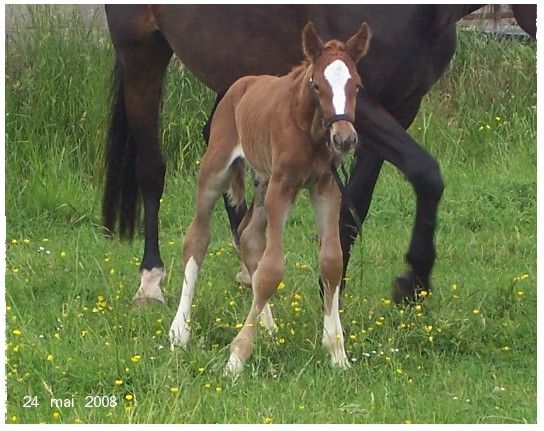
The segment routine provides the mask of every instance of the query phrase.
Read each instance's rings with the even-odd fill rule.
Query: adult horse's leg
[[[361,225],[367,217],[376,183],[384,160],[374,152],[371,147],[379,144],[369,144],[370,139],[367,135],[360,137],[361,146],[356,153],[354,165],[344,191],[348,199],[342,199],[340,215],[340,234],[343,256],[343,275],[341,292],[345,286],[345,277],[351,253],[351,248],[362,227]],[[414,99],[413,103],[405,104],[402,112],[395,113],[395,117],[405,130],[407,129],[414,119],[419,109],[420,99]],[[354,219],[349,205],[353,205],[355,211],[358,216],[358,220]],[[323,285],[320,279],[321,294],[323,291]]]
[[[409,136],[405,130],[381,105],[365,92],[361,92],[357,105],[358,131],[369,139],[362,145],[368,145],[377,156],[394,164],[405,176],[413,187],[416,195],[416,215],[409,249],[405,257],[407,262],[411,266],[411,270],[396,279],[392,294],[394,300],[398,303],[415,298],[416,293],[430,288],[430,275],[436,256],[434,238],[438,205],[442,195],[444,187],[438,163],[431,155]]]
[[[247,207],[245,201],[239,206],[233,206],[226,192],[223,197],[225,208],[229,219],[234,245],[238,250],[239,246],[239,237],[238,228],[247,211]],[[218,104],[223,97],[225,93],[224,91],[218,93],[214,105],[206,123],[203,127],[202,134],[207,146],[209,143],[211,122]]]
[[[148,19],[148,9],[144,6],[133,6],[132,14],[126,14],[126,10],[110,5],[107,10],[111,36],[117,53],[118,90],[116,96],[119,104],[124,104],[125,112],[121,120],[112,117],[112,125],[126,120],[125,135],[118,138],[117,147],[124,146],[131,159],[126,162],[125,176],[130,175],[135,183],[133,187],[136,194],[140,189],[143,197],[145,235],[144,254],[140,268],[141,274],[141,284],[133,299],[133,306],[139,306],[151,301],[165,302],[159,285],[165,274],[164,265],[160,256],[158,240],[158,220],[159,204],[164,185],[165,163],[161,153],[158,134],[160,97],[165,71],[172,54],[171,48],[162,36]],[[131,212],[133,219],[130,226],[134,226],[136,198],[129,203],[133,206]],[[108,170],[124,169],[109,160]],[[121,208],[122,216],[128,212]],[[122,226],[127,221],[120,221]]]

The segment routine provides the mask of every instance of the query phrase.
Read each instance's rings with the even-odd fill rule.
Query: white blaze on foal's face
[[[331,87],[333,96],[332,101],[335,110],[335,114],[345,114],[346,98],[345,87],[347,82],[351,77],[349,70],[345,63],[338,59],[329,64],[324,70],[324,76]]]

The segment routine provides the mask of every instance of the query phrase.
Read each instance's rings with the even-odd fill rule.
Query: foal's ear
[[[316,33],[315,28],[313,22],[309,21],[305,26],[302,35],[302,39],[303,51],[305,56],[312,61],[314,61],[321,55],[324,45],[322,41]]]
[[[358,32],[353,36],[346,42],[346,48],[348,53],[355,63],[362,57],[367,53],[370,41],[372,37],[372,32],[368,24],[365,21],[361,26]]]

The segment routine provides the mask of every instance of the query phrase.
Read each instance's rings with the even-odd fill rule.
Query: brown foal
[[[228,190],[233,204],[240,204],[244,194],[244,159],[253,170],[258,184],[252,210],[242,228],[240,240],[240,256],[251,277],[253,301],[244,325],[233,341],[226,372],[239,373],[252,352],[259,316],[270,331],[275,327],[267,301],[276,290],[284,275],[282,235],[286,218],[300,188],[308,188],[317,223],[320,241],[319,261],[321,277],[324,284],[324,323],[322,344],[330,353],[333,365],[345,368],[349,366],[344,347],[343,332],[338,311],[339,288],[342,275],[342,252],[339,237],[340,192],[330,169],[331,161],[335,163],[358,142],[354,126],[356,95],[362,84],[355,64],[367,51],[371,35],[368,25],[363,23],[358,32],[345,43],[335,40],[323,43],[316,33],[312,23],[307,23],[302,34],[302,45],[306,60],[285,76],[246,76],[235,82],[219,103],[212,119],[209,145],[198,174],[196,206],[196,214],[186,234],[183,252],[185,271],[180,304],[170,330],[171,345],[185,346],[188,342],[191,305],[197,277],[210,240],[210,215],[217,199]]]

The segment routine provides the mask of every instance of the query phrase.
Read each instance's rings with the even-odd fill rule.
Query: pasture
[[[379,180],[368,219],[354,247],[341,312],[351,370],[333,370],[321,345],[322,308],[317,285],[317,236],[307,194],[302,192],[285,228],[286,276],[271,304],[279,329],[273,337],[260,330],[254,352],[243,375],[235,380],[222,375],[229,344],[245,318],[251,302],[250,292],[234,281],[240,265],[232,249],[226,214],[218,204],[212,224],[213,236],[197,287],[192,318],[192,337],[188,349],[171,351],[167,333],[178,303],[182,278],[181,247],[183,235],[193,215],[195,174],[204,151],[201,130],[214,97],[177,62],[171,63],[166,86],[161,131],[168,168],[161,214],[161,245],[168,276],[163,284],[167,305],[132,310],[129,303],[136,290],[143,238],[127,243],[106,239],[101,228],[102,158],[109,105],[108,85],[114,55],[105,29],[60,15],[54,7],[38,7],[31,14],[34,37],[15,36],[6,46],[6,320],[7,423],[535,423],[536,411],[536,43],[461,32],[452,67],[427,96],[409,133],[439,159],[446,187],[439,212],[434,290],[418,307],[397,308],[389,300],[391,281],[404,270],[403,255],[408,243],[415,205],[412,190],[394,168],[386,165]]]

